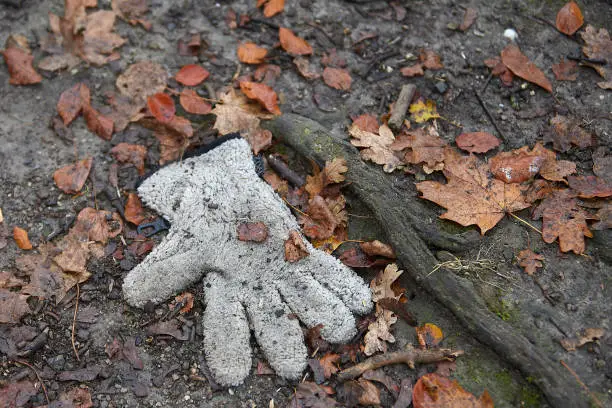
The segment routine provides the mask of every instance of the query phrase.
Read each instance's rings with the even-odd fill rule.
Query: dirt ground
[[[290,27],[314,46],[316,62],[325,50],[336,48],[345,60],[354,82],[349,93],[328,88],[321,80],[306,80],[298,74],[289,57],[280,52],[272,54],[282,73],[273,86],[282,101],[281,111],[298,113],[314,119],[338,134],[345,134],[351,116],[363,113],[384,114],[404,83],[414,83],[423,97],[434,100],[442,116],[462,125],[461,129],[444,120],[439,122],[441,137],[451,142],[462,130],[498,133],[472,92],[482,87],[490,73],[482,61],[498,55],[508,42],[502,33],[508,28],[516,29],[521,50],[552,79],[551,66],[569,54],[579,54],[580,45],[541,20],[553,21],[564,1],[408,1],[391,4],[385,1],[290,0],[281,14],[266,20],[252,1],[181,1],[151,0],[148,18],[152,23],[151,32],[117,21],[115,30],[129,41],[120,49],[121,59],[98,68],[81,65],[70,71],[46,75],[39,85],[23,87],[10,86],[6,65],[0,65],[0,202],[5,226],[26,228],[35,247],[51,234],[61,236],[83,207],[114,208],[106,196],[91,193],[107,184],[109,167],[114,162],[109,150],[122,141],[148,146],[147,169],[159,161],[158,144],[150,131],[134,124],[106,141],[89,132],[81,117],[71,127],[74,140],[60,138],[50,127],[60,93],[82,80],[90,86],[95,106],[104,107],[103,93],[114,89],[116,77],[135,61],[150,60],[161,64],[174,74],[185,64],[199,62],[212,73],[206,83],[216,90],[231,83],[239,65],[236,55],[237,45],[247,39],[271,49],[277,41],[277,26]],[[76,385],[89,388],[95,407],[151,406],[156,407],[250,407],[287,406],[296,384],[272,375],[256,375],[257,363],[266,361],[255,345],[253,373],[242,386],[222,390],[209,382],[202,350],[201,302],[182,320],[184,333],[191,333],[184,342],[168,336],[149,337],[144,326],[167,312],[167,304],[145,311],[129,307],[120,295],[123,276],[142,259],[131,255],[120,261],[107,255],[88,264],[92,276],[80,289],[80,308],[75,337],[82,358],[76,361],[70,341],[75,299],[74,291],[58,306],[49,301],[32,302],[37,311],[21,321],[32,332],[49,331],[44,345],[23,359],[38,368],[51,400]],[[480,246],[458,255],[467,260],[488,259],[496,266],[496,272],[465,271],[465,277],[477,285],[490,311],[511,324],[520,321],[524,336],[547,352],[558,371],[567,370],[558,361],[563,360],[605,405],[612,402],[612,337],[609,333],[611,311],[611,230],[595,231],[584,256],[561,253],[557,244],[545,244],[537,233],[508,217],[484,237]],[[612,93],[596,86],[600,79],[593,69],[580,67],[577,81],[553,81],[554,96],[517,79],[509,89],[493,77],[482,97],[507,138],[500,150],[509,150],[540,141],[555,112],[570,112],[591,132],[609,156],[612,137]],[[413,282],[403,281],[410,298],[409,309],[422,322],[433,322],[446,334],[442,346],[465,350],[451,376],[477,396],[487,388],[497,407],[548,406],[538,389],[499,356],[470,336],[449,312]],[[0,44],[11,34],[24,34],[33,46],[48,33],[48,12],[63,15],[63,1],[0,0]],[[61,193],[52,180],[53,171],[74,161],[75,155],[95,158],[86,193],[75,197]],[[444,70],[426,71],[424,77],[404,78],[399,73],[410,54],[417,55],[424,46],[442,56]],[[350,213],[367,216],[350,218],[349,236],[354,239],[386,239],[374,219],[368,218],[367,209],[349,197]],[[612,8],[608,0],[580,2],[586,23],[611,30]],[[564,350],[558,341],[588,327],[602,327],[608,332],[602,339],[570,353]],[[540,285],[518,268],[514,259],[519,251],[528,247],[545,255],[546,262],[538,277]],[[104,348],[115,339],[133,340],[144,369],[124,360],[110,359]],[[14,363],[3,353],[0,358],[0,385],[35,376],[29,368]],[[198,57],[179,56],[176,42],[198,32],[207,45]],[[590,173],[593,149],[572,149],[560,156],[577,163],[579,172]],[[15,270],[15,260],[22,252],[11,239],[0,252],[0,271]],[[432,367],[418,367],[415,371],[399,365],[383,369],[398,383],[405,378],[416,379]],[[394,351],[416,342],[413,328],[400,321],[396,326]],[[448,23],[460,23],[466,6],[479,10],[477,22],[465,33],[448,29]],[[122,191],[134,191],[139,176],[132,166],[120,166],[119,185]],[[230,8],[253,17],[246,26],[230,30],[224,18]],[[62,380],[60,373],[81,369],[92,376],[92,380]],[[10,338],[15,327],[0,324],[0,346]],[[382,406],[393,407],[393,395],[382,389]],[[355,49],[355,43],[365,32],[378,34]],[[26,406],[44,405],[44,393],[38,393]],[[415,180],[413,176],[393,173],[398,183]],[[200,121],[204,129],[214,121],[209,115]],[[376,57],[389,51],[391,57],[377,62]],[[119,238],[105,253],[110,255],[119,243]],[[36,62],[43,52],[32,47]],[[190,292],[201,295],[201,285],[196,285]],[[100,1],[100,8],[110,8],[110,1]],[[134,231],[126,222],[126,237]],[[241,74],[254,70],[242,65]]]

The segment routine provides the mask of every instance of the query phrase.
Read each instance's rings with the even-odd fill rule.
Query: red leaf
[[[323,72],[323,78],[325,83],[329,86],[335,89],[349,91],[351,86],[352,80],[350,75],[347,70],[343,69],[336,68],[326,67]]]
[[[277,115],[282,114],[278,106],[278,98],[276,92],[270,87],[266,85],[249,81],[241,81],[240,86],[241,90],[248,98],[256,100],[259,102],[270,112]]]
[[[282,47],[285,51],[291,55],[295,56],[300,55],[309,55],[313,53],[313,50],[309,43],[303,39],[297,36],[290,30],[286,28],[280,27],[279,30],[279,39]]]
[[[152,114],[159,122],[164,123],[168,123],[172,121],[175,116],[176,111],[174,102],[172,98],[168,95],[164,93],[157,93],[147,98],[147,105]]]
[[[124,218],[128,221],[136,225],[138,225],[145,220],[144,211],[140,199],[136,193],[129,193],[124,212]]]
[[[371,114],[363,114],[359,116],[354,118],[353,119],[353,124],[363,131],[369,132],[371,133],[378,134],[380,125],[376,116]]]
[[[455,140],[458,147],[466,151],[473,153],[484,153],[500,145],[500,140],[491,134],[486,132],[473,132],[469,133],[464,133],[459,135]]]
[[[239,61],[244,63],[251,64],[258,64],[263,63],[268,51],[264,48],[258,46],[254,43],[250,42],[247,42],[240,45],[237,50],[237,53]]]
[[[105,140],[110,140],[112,137],[114,127],[114,123],[112,119],[108,117],[103,115],[88,104],[83,107],[83,112],[86,123],[89,130]]]
[[[563,7],[559,11],[556,17],[556,26],[559,31],[567,35],[572,35],[582,26],[584,22],[584,18],[578,5],[574,1],[570,1]]]
[[[180,95],[179,100],[181,105],[185,110],[187,112],[193,114],[202,114],[200,115],[208,114],[212,110],[212,106],[202,98],[200,98],[195,91],[191,89],[183,89]]]
[[[262,222],[243,222],[238,225],[237,228],[238,239],[241,241],[263,242],[267,239],[268,235],[268,229],[266,225]]]
[[[84,106],[90,106],[90,92],[88,87],[84,83],[79,83],[62,93],[57,104],[57,110],[65,125],[70,124],[79,114],[82,110]]]
[[[10,76],[9,83],[13,85],[27,85],[39,83],[42,81],[42,77],[35,71],[32,65],[33,56],[20,48],[12,47],[2,51],[3,56],[7,65]]]
[[[90,157],[79,161],[75,164],[69,165],[56,170],[53,176],[55,183],[59,189],[68,194],[76,194],[81,190],[89,174],[92,165],[93,159]]]
[[[574,61],[565,61],[563,58],[560,63],[552,65],[552,70],[555,76],[555,79],[559,81],[575,81],[578,75],[577,68],[577,63]]]
[[[504,65],[516,75],[528,81],[536,84],[548,91],[552,93],[552,86],[550,82],[546,77],[543,72],[524,55],[516,45],[510,44],[501,52],[501,58]]]
[[[180,83],[187,86],[195,86],[199,84],[208,78],[210,74],[208,71],[201,66],[196,64],[192,64],[184,66],[180,70],[176,75],[175,79]]]

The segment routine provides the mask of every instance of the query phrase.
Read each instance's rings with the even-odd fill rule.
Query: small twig
[[[492,70],[488,76],[481,90],[480,89],[480,93],[484,93],[486,90],[493,76]]]
[[[255,22],[261,24],[266,25],[277,30],[281,27],[277,24],[265,19],[261,19],[256,17],[250,17],[249,23],[250,22]]]
[[[306,22],[307,25],[316,29],[320,32],[329,40],[332,45],[336,45],[336,44],[333,38],[319,25],[314,22]]]
[[[596,59],[583,57],[581,56],[567,55],[567,59],[570,60],[581,62],[592,63],[590,64],[606,65],[607,61],[603,59]]]
[[[73,350],[75,354],[77,361],[80,361],[79,354],[76,348],[75,341],[75,335],[76,319],[78,311],[80,292],[80,286],[78,282],[76,284],[76,289],[77,293],[76,298],[73,319],[71,337],[71,341]]]
[[[474,90],[473,90],[476,97],[491,122],[497,131],[500,135],[500,136],[505,143],[508,143],[508,139],[497,123],[497,122],[485,104],[483,100],[478,91]]]
[[[524,220],[516,215],[512,213],[507,213],[522,223],[526,225],[532,229],[537,232],[541,235],[542,233],[542,231],[528,222]]]
[[[391,115],[388,121],[388,125],[395,130],[399,130],[402,126],[405,117],[416,90],[416,86],[413,84],[406,84],[402,86],[402,87],[398,97],[391,111]]]
[[[39,374],[37,369],[32,365],[24,361],[20,360],[14,360],[16,363],[21,364],[28,367],[29,368],[34,372],[38,380],[41,384],[41,386],[43,390],[47,404],[48,405],[50,403],[46,387],[43,380],[42,379]]]
[[[372,61],[368,66],[366,70],[362,76],[364,79],[368,77],[371,72],[377,65],[386,60],[393,57],[400,55],[399,51],[395,50],[385,52],[374,57]]]
[[[291,208],[298,213],[303,216],[311,218],[307,214],[303,212],[291,204],[283,197],[284,198],[282,198],[286,205],[287,205]]]
[[[596,395],[592,393],[585,383],[580,379],[576,372],[572,369],[562,360],[560,360],[560,363],[574,376],[578,383],[578,384],[582,386],[596,404],[598,407],[603,408],[603,406],[602,402],[598,399]]]
[[[291,169],[281,160],[272,155],[268,155],[266,158],[268,163],[273,170],[279,173],[280,177],[288,181],[293,185],[299,187],[304,186],[305,182],[304,178]]]
[[[387,365],[403,363],[408,365],[412,370],[416,364],[425,364],[442,361],[453,361],[459,356],[465,353],[461,350],[441,349],[418,349],[412,348],[408,350],[382,354],[371,357],[360,363],[354,366],[341,371],[338,375],[338,380],[343,382],[357,378],[367,370],[373,370]]]

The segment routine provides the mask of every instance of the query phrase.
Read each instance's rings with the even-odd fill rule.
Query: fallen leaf
[[[167,85],[168,73],[164,67],[151,61],[141,61],[131,65],[121,74],[117,77],[116,86],[119,90],[121,94],[129,98],[135,105],[144,107],[148,97],[163,92]]]
[[[484,61],[485,65],[491,69],[491,75],[500,77],[500,79],[504,85],[509,87],[512,86],[512,82],[514,75],[502,61],[500,57],[494,57]]]
[[[194,304],[194,300],[195,298],[193,294],[189,292],[183,292],[175,297],[174,301],[171,303],[170,308],[171,310],[175,310],[177,306],[181,307],[179,311],[180,314],[185,314],[189,312],[193,308]]]
[[[89,390],[82,388],[76,387],[66,392],[62,392],[57,400],[53,401],[49,406],[44,406],[40,408],[90,408],[94,406],[91,398],[91,394]]]
[[[333,183],[340,183],[345,181],[345,174],[348,170],[346,159],[337,157],[330,161],[326,161],[325,166],[322,173],[323,179],[323,187]]]
[[[146,327],[146,331],[147,335],[167,335],[175,338],[180,341],[188,341],[190,336],[188,332],[184,333],[182,329],[182,324],[176,318],[166,321],[159,321]]]
[[[312,243],[314,247],[323,251],[329,254],[333,253],[337,248],[345,242],[345,240],[338,239],[335,235],[330,236],[332,237],[322,240],[313,240]]]
[[[378,369],[374,370],[368,370],[363,373],[362,378],[368,380],[375,381],[383,384],[392,395],[397,398],[400,391],[400,388],[390,376],[384,373],[383,369]]]
[[[258,374],[256,375],[274,375],[276,374],[274,370],[265,362],[263,362],[260,360],[258,360],[256,373]]]
[[[363,114],[359,116],[352,119],[352,124],[360,129],[360,130],[372,133],[378,134],[379,129],[380,125],[376,116],[371,114]]]
[[[393,248],[389,245],[377,240],[368,242],[364,242],[360,244],[361,249],[369,256],[382,256],[388,258],[396,258]]]
[[[175,76],[176,81],[183,85],[188,86],[196,86],[208,78],[210,74],[207,70],[200,65],[196,64],[190,64],[182,67],[179,71]]]
[[[273,115],[263,110],[262,106],[258,103],[254,101],[250,101],[245,95],[237,93],[231,88],[226,92],[222,93],[218,98],[224,103],[217,103],[211,113],[216,114],[216,120],[213,128],[217,129],[221,135],[236,132],[246,135],[256,131],[259,127],[261,118],[271,119]]]
[[[476,20],[478,16],[478,12],[476,9],[467,7],[465,10],[462,22],[459,26],[459,30],[466,32],[473,24]]]
[[[300,234],[294,230],[290,230],[288,239],[284,243],[285,256],[285,260],[292,263],[304,258],[309,255],[307,248]]]
[[[563,182],[567,184],[565,177],[572,174],[576,172],[576,163],[570,161],[562,160],[558,160],[550,158],[546,160],[540,169],[539,173],[541,177],[547,180],[552,181],[556,181]]]
[[[605,179],[594,176],[569,176],[568,180],[570,188],[578,193],[578,196],[582,198],[604,198],[612,196],[612,183]]]
[[[135,225],[141,224],[146,218],[143,213],[144,211],[140,199],[136,193],[129,193],[124,212],[124,218],[129,222]]]
[[[591,230],[603,230],[607,229],[612,228],[612,205],[608,202],[603,205],[603,207],[598,210],[594,217],[594,218],[599,221],[591,225]]]
[[[536,176],[544,165],[546,161],[556,161],[556,153],[544,148],[541,144],[537,143],[531,151],[528,146],[523,146],[522,148],[506,152],[500,152],[489,160],[489,164],[491,171],[496,178],[507,183],[521,183],[530,179]]]
[[[249,144],[250,144],[254,154],[257,155],[262,151],[266,149],[271,146],[272,142],[272,134],[270,130],[264,129],[258,129],[248,135]]]
[[[359,399],[360,405],[369,406],[377,406],[381,404],[380,395],[380,390],[371,382],[363,378],[359,378],[358,383],[363,391]]]
[[[256,6],[259,7],[264,6],[263,13],[265,17],[271,17],[283,11],[284,9],[285,0],[258,0]]]
[[[569,150],[571,144],[583,148],[593,146],[595,142],[593,135],[581,127],[579,121],[558,114],[550,120],[551,128],[544,135],[544,142],[547,143],[552,142],[555,150],[563,152]]]
[[[67,165],[55,171],[53,177],[55,183],[59,189],[68,194],[76,194],[81,190],[89,175],[93,161],[92,156],[79,161],[75,164]]]
[[[262,222],[243,222],[237,225],[237,236],[238,240],[243,241],[258,242],[263,242],[267,239],[268,235],[268,229],[266,225]]]
[[[110,152],[117,161],[121,163],[130,163],[135,166],[141,176],[145,174],[145,160],[147,153],[147,149],[145,146],[125,143],[120,143],[112,148]]]
[[[248,98],[256,100],[262,104],[268,111],[276,115],[280,115],[281,112],[278,106],[278,98],[276,92],[270,87],[264,84],[247,81],[240,82],[240,87],[242,91]]]
[[[0,388],[0,401],[3,401],[4,407],[9,408],[17,408],[29,405],[30,400],[38,394],[40,385],[40,382],[33,383],[27,379],[15,382],[8,382],[7,384]]]
[[[350,90],[352,81],[351,77],[347,70],[338,68],[326,67],[323,72],[323,79],[326,84],[331,87],[335,89],[346,91]]]
[[[125,360],[129,362],[132,368],[139,370],[143,370],[144,364],[141,358],[139,357],[136,345],[135,344],[135,339],[132,337],[128,337],[125,341],[122,348],[122,356]]]
[[[147,97],[147,105],[149,109],[152,114],[159,122],[164,123],[168,123],[173,120],[175,116],[176,110],[174,102],[172,98],[168,95],[164,93],[157,93],[157,94]]]
[[[578,64],[574,61],[562,59],[560,63],[552,65],[552,70],[554,74],[557,81],[575,81],[578,76],[578,72],[577,68]]]
[[[177,44],[179,55],[184,56],[196,56],[196,57],[200,54],[202,47],[202,43],[201,34],[197,33],[190,36],[180,39]],[[234,17],[235,19],[235,12]]]
[[[360,247],[354,247],[344,251],[340,254],[339,259],[342,263],[352,268],[367,268],[373,266],[376,261],[363,252]]]
[[[413,315],[407,308],[405,301],[404,303],[405,298],[396,299],[390,298],[383,298],[376,302],[377,306],[392,312],[403,320],[411,326],[416,327],[418,323],[417,319]],[[392,286],[394,289],[397,285],[396,281]]]
[[[340,370],[337,366],[339,362],[341,355],[332,353],[328,353],[323,356],[319,361],[324,371],[324,376],[327,380],[334,374]]]
[[[331,387],[327,387],[319,385],[313,382],[300,382],[297,387],[294,395],[292,399],[289,403],[289,407],[294,408],[292,407],[300,408],[304,407],[321,408],[332,408],[338,406],[337,402],[328,396],[333,393]]]
[[[212,111],[212,107],[210,103],[209,103],[199,96],[197,94],[194,90],[190,89],[183,89],[180,95],[179,100],[181,105],[187,113],[204,115],[209,113]]]
[[[310,238],[317,239],[326,239],[332,236],[333,233],[338,224],[338,221],[328,206],[325,200],[320,196],[317,195],[309,201],[306,215],[300,216],[299,222],[303,225],[303,233]]]
[[[317,79],[321,77],[321,73],[312,67],[308,58],[300,56],[296,57],[293,61],[298,71],[304,78],[309,79]]]
[[[63,121],[64,125],[68,125],[80,114],[84,107],[90,105],[90,89],[83,83],[78,83],[71,88],[65,91],[61,94],[57,104],[57,111]]]
[[[119,58],[119,54],[115,53],[114,49],[122,46],[127,41],[113,31],[116,16],[114,12],[105,10],[100,10],[87,15],[87,23],[84,31],[82,35],[82,55],[85,60],[92,64],[100,66]]]
[[[303,39],[297,36],[290,30],[286,28],[280,27],[279,30],[279,38],[281,46],[286,52],[293,56],[304,55],[309,55],[313,53],[313,50],[309,43]]]
[[[428,100],[425,102],[420,99],[414,103],[409,106],[409,112],[411,113],[413,120],[417,123],[421,123],[426,122],[432,119],[440,118],[440,116],[437,112],[436,106],[433,100]]]
[[[18,247],[23,250],[30,250],[33,248],[31,243],[28,237],[28,235],[27,231],[19,227],[15,226],[14,225],[13,232],[13,237]]]
[[[529,275],[533,275],[537,270],[537,268],[542,268],[543,266],[542,261],[546,260],[545,259],[544,255],[534,253],[531,249],[526,249],[519,252],[517,258],[520,267],[524,268],[525,272]]]
[[[372,299],[375,303],[379,300],[387,298],[398,299],[396,295],[391,286],[399,277],[404,272],[398,269],[397,264],[389,264],[383,271],[379,272],[375,278],[371,281],[370,286],[372,294]]]
[[[105,140],[111,140],[114,129],[114,121],[109,117],[103,115],[88,104],[83,107],[83,113],[85,121],[89,130],[100,137]]]
[[[408,148],[404,155],[404,161],[413,164],[425,164],[432,169],[442,169],[442,164],[445,157],[446,142],[440,138],[438,133],[433,125],[426,128],[420,128],[401,133],[390,147],[393,151],[401,151]],[[426,174],[431,172],[426,170]]]
[[[379,351],[385,353],[387,350],[387,343],[394,343],[395,339],[391,332],[391,327],[397,320],[397,318],[391,311],[377,307],[376,310],[376,321],[368,325],[368,330],[364,337],[364,353],[366,356],[370,356]]]
[[[258,46],[252,42],[246,42],[239,45],[237,53],[239,61],[244,63],[251,64],[258,64],[263,63],[268,51],[264,48]]]
[[[592,59],[601,60],[605,62],[605,64],[587,64],[596,70],[605,80],[596,84],[603,89],[612,89],[612,40],[609,33],[606,29],[602,28],[598,30],[589,24],[580,34],[585,43],[582,49],[585,56]]]
[[[0,323],[5,324],[14,324],[19,323],[21,318],[25,315],[31,312],[30,308],[27,302],[29,296],[12,291],[8,289],[0,288]]]
[[[391,149],[391,146],[395,140],[393,133],[387,125],[382,125],[378,130],[378,134],[362,130],[355,122],[349,129],[349,134],[353,137],[350,141],[353,146],[366,148],[359,151],[362,159],[373,161],[374,163],[384,165],[385,172],[392,172],[398,166],[402,164],[400,159],[394,153]]]
[[[448,181],[445,185],[434,181],[426,181],[416,184],[417,190],[421,192],[424,198],[445,207],[448,211],[441,216],[442,219],[448,219],[456,222],[464,226],[477,225],[483,235],[500,221],[506,213],[517,211],[529,207],[529,203],[525,202],[519,184],[508,184],[491,177],[488,166],[475,156],[462,156],[447,149],[447,155],[444,161],[444,174]]]
[[[70,233],[80,238],[84,238],[87,241],[94,241],[102,243],[106,243],[109,238],[113,238],[119,234],[122,230],[122,223],[119,214],[104,210],[97,210],[93,208],[87,207],[80,211],[74,224],[70,231]]]
[[[458,147],[471,153],[485,153],[499,146],[501,141],[488,132],[471,132],[469,133],[463,133],[456,137],[455,141]]]
[[[574,34],[584,23],[584,19],[580,9],[578,5],[573,1],[571,1],[561,8],[557,14],[556,19],[556,28],[561,32],[565,34],[570,36]]]
[[[422,348],[431,348],[437,346],[444,338],[443,332],[439,327],[434,324],[430,323],[426,323],[423,325],[415,328],[416,333],[417,337],[419,343]]]
[[[584,328],[573,337],[571,338],[564,338],[560,340],[561,345],[568,351],[574,351],[578,348],[588,343],[597,341],[598,340],[605,335],[605,328]]]
[[[501,58],[504,65],[516,75],[528,81],[536,84],[551,93],[552,93],[552,86],[550,82],[546,77],[543,72],[524,55],[517,46],[513,44],[509,44],[501,53]]]
[[[10,78],[9,83],[13,85],[30,85],[39,83],[42,81],[42,77],[36,72],[32,65],[33,57],[29,52],[17,47],[10,47],[1,52],[3,56],[9,72]]]
[[[419,56],[419,60],[420,60],[424,68],[432,70],[436,70],[443,69],[443,66],[441,62],[440,56],[432,50],[425,49],[421,49]]]
[[[68,371],[63,371],[58,374],[56,378],[60,381],[74,381],[83,382],[92,381],[96,379],[100,373],[101,367],[95,365],[79,369]]]
[[[544,199],[538,207],[534,210],[533,219],[543,218],[542,227],[542,234],[543,240],[547,243],[553,243],[558,237],[559,241],[560,251],[565,252],[572,251],[577,254],[583,253],[585,249],[584,237],[592,237],[592,234],[587,225],[586,220],[591,217],[582,209],[578,205],[578,201],[570,192],[570,190],[556,190],[552,196]]]
[[[269,86],[274,86],[276,79],[281,75],[281,70],[280,66],[272,64],[261,64],[256,70],[253,75],[255,80],[264,83]]]
[[[420,63],[414,65],[401,68],[400,72],[403,76],[407,77],[422,76],[424,75],[423,67],[424,66]]]
[[[426,374],[419,378],[413,389],[413,408],[493,408],[494,406],[492,399],[486,390],[483,393],[478,399],[473,395],[462,388],[457,381],[446,378],[434,373]]]

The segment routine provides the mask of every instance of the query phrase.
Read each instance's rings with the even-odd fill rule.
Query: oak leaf
[[[326,84],[331,87],[335,89],[346,91],[350,90],[352,81],[352,79],[350,75],[346,69],[326,67],[323,72],[323,79]]]
[[[452,380],[434,373],[426,374],[419,378],[413,389],[413,407],[418,408],[493,408],[494,406],[492,399],[486,390],[483,393],[478,399],[473,395],[462,388],[456,380]]]
[[[524,270],[528,275],[532,275],[536,273],[537,269],[543,267],[542,261],[546,260],[545,259],[544,255],[534,253],[531,249],[526,249],[519,252],[517,258],[520,267],[524,268]]]
[[[464,226],[477,225],[483,235],[503,218],[505,214],[526,208],[531,205],[525,201],[519,184],[507,184],[492,177],[487,164],[481,161],[476,156],[462,156],[450,150],[446,150],[443,172],[448,181],[445,185],[434,181],[427,181],[416,184],[417,190],[421,192],[424,198],[444,207],[449,210],[440,217],[454,221]]]
[[[14,226],[13,231],[13,237],[18,247],[23,250],[30,250],[33,248],[28,236],[28,232],[20,227]]]
[[[205,115],[211,112],[212,108],[211,104],[206,101],[197,94],[194,90],[190,89],[183,89],[179,97],[180,104],[186,112],[193,114]]]
[[[584,18],[578,5],[573,1],[569,1],[565,6],[561,8],[557,14],[556,19],[556,28],[561,32],[567,35],[571,36],[582,26],[584,22]]]
[[[303,226],[304,234],[308,237],[314,239],[326,239],[332,236],[335,229],[339,224],[338,220],[329,207],[324,198],[318,195],[317,195],[308,202],[308,209],[305,215],[301,216],[299,221]]]
[[[276,115],[280,115],[281,112],[278,106],[278,98],[276,92],[270,87],[264,84],[247,81],[240,82],[240,87],[243,93],[249,98],[257,101],[263,105],[268,111]]]
[[[504,65],[517,76],[535,84],[552,93],[552,85],[541,70],[527,58],[515,44],[509,44],[501,53],[501,58]]]
[[[304,258],[309,255],[309,251],[308,251],[303,239],[299,232],[293,230],[289,232],[289,236],[284,244],[285,256],[285,260],[292,263]]]
[[[54,172],[53,178],[55,183],[59,189],[68,194],[76,194],[81,190],[89,175],[93,161],[93,158],[89,157],[88,158],[81,160],[74,164],[62,167]]]
[[[469,133],[463,133],[456,137],[455,141],[458,147],[471,153],[485,153],[499,146],[501,141],[493,135],[487,132],[471,132]]]
[[[263,63],[268,51],[265,48],[257,46],[254,42],[246,42],[239,45],[237,52],[239,61],[248,64],[258,64]]]
[[[349,141],[355,146],[366,148],[360,151],[361,159],[373,161],[374,163],[384,165],[383,169],[387,172],[391,172],[398,166],[402,164],[400,160],[391,149],[391,146],[395,140],[393,133],[387,125],[381,125],[377,134],[362,130],[357,124],[353,124],[349,129],[349,134],[354,138]]]
[[[183,85],[188,86],[194,86],[198,85],[209,77],[210,73],[204,68],[200,65],[196,64],[190,64],[182,67],[176,75],[175,77],[176,81]]]
[[[309,55],[313,53],[313,50],[309,43],[303,39],[297,36],[290,30],[286,28],[280,27],[279,30],[279,38],[281,46],[286,52],[293,56],[304,55]]]
[[[397,318],[392,312],[377,306],[376,311],[376,321],[372,323],[368,326],[368,331],[364,337],[364,353],[367,357],[379,351],[383,353],[387,351],[387,343],[394,343],[395,339],[391,332],[391,326],[397,322]]]
[[[323,357],[319,359],[320,364],[324,371],[324,376],[327,380],[334,374],[339,371],[338,367],[336,365],[339,361],[341,356],[339,354],[331,353],[326,353]]]

